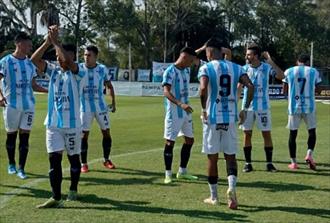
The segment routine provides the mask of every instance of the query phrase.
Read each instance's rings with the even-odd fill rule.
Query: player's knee
[[[175,146],[169,145],[166,144],[164,150],[164,155],[168,157],[173,156],[173,147]]]
[[[89,132],[90,131],[83,131],[82,134],[82,139],[84,139],[88,140]]]
[[[251,139],[252,137],[252,131],[250,130],[246,130],[245,132],[244,130],[244,135],[246,139]]]
[[[208,179],[208,183],[211,184],[217,184],[218,182],[218,176],[209,176]]]
[[[194,138],[186,137],[185,138],[185,144],[192,145],[194,144]]]
[[[316,137],[316,130],[314,127],[313,129],[309,129],[308,132],[309,136],[312,137]]]
[[[170,140],[166,140],[165,144],[166,146],[170,146],[173,147],[175,143],[175,141]]]
[[[81,163],[80,162],[79,154],[75,154],[75,155],[68,156],[69,162],[70,162],[71,170],[71,171],[76,172],[80,172]]]
[[[53,152],[54,153],[49,153],[50,170],[50,171],[54,170],[61,171],[62,154],[61,153]]]
[[[297,134],[298,131],[296,130],[290,130],[289,141],[290,142],[292,142],[296,140]]]

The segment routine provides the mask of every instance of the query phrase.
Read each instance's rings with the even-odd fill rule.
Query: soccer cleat
[[[316,170],[316,164],[313,159],[312,156],[307,155],[305,158],[305,162],[306,162],[310,169],[315,170]]]
[[[89,172],[88,165],[86,164],[82,164],[81,168],[81,172],[84,173],[85,173]]]
[[[8,174],[12,174],[10,175],[17,173],[15,164],[9,164],[8,167]]]
[[[164,184],[168,184],[172,183],[172,177],[170,176],[166,176],[164,180]]]
[[[61,200],[58,201],[51,197],[52,198],[49,198],[45,203],[35,206],[40,209],[45,208],[59,208],[63,207],[63,201]]]
[[[249,172],[253,171],[253,169],[252,164],[248,163],[246,163],[243,169],[243,172]]]
[[[18,168],[17,175],[18,177],[22,179],[26,179],[27,177],[24,171],[25,170],[19,169]]]
[[[74,201],[78,199],[78,196],[77,191],[70,190],[69,192],[66,200],[69,201]]]
[[[269,172],[277,172],[277,170],[273,164],[272,163],[268,163],[266,167],[266,170]]]
[[[116,168],[114,164],[113,164],[111,160],[107,160],[103,163],[104,167],[105,167],[109,169],[115,169]]]
[[[237,201],[236,194],[235,190],[232,190],[228,189],[227,192],[227,198],[228,206],[230,209],[234,209],[236,210],[238,205]]]
[[[288,165],[288,168],[292,170],[297,170],[299,168],[297,163],[292,163]]]
[[[179,179],[195,180],[198,180],[198,177],[193,175],[190,175],[186,173],[182,173],[178,172],[176,175],[176,178]]]
[[[213,199],[210,197],[205,199],[204,200],[203,202],[207,204],[216,205],[220,204],[219,203],[218,199],[216,198],[217,199]]]

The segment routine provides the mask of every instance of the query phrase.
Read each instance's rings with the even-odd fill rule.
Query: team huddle
[[[166,111],[164,125],[165,146],[164,151],[165,175],[164,184],[173,183],[172,174],[173,149],[177,136],[184,136],[179,169],[176,175],[177,179],[197,180],[199,178],[188,173],[187,168],[194,139],[192,115],[193,110],[189,103],[190,66],[197,60],[199,64],[198,78],[200,83],[201,116],[203,128],[203,141],[202,152],[208,156],[208,183],[210,190],[210,196],[204,200],[205,203],[214,205],[219,203],[217,191],[218,179],[218,169],[217,165],[219,152],[224,152],[228,181],[227,199],[229,208],[237,209],[236,185],[238,173],[236,155],[238,151],[237,122],[244,133],[244,153],[246,161],[243,172],[253,171],[251,155],[252,147],[251,139],[254,121],[263,134],[266,159],[266,171],[277,172],[276,167],[272,164],[273,148],[271,133],[271,116],[268,92],[270,78],[274,77],[284,82],[284,89],[288,95],[288,127],[290,131],[289,150],[291,161],[288,167],[293,170],[298,168],[296,157],[296,137],[301,120],[305,121],[309,133],[307,153],[305,160],[311,169],[316,170],[316,165],[312,157],[316,140],[315,92],[321,80],[317,70],[309,66],[309,57],[305,55],[300,56],[295,67],[290,68],[284,72],[274,63],[267,52],[262,52],[254,43],[247,48],[246,56],[247,64],[243,67],[230,61],[231,52],[221,40],[212,37],[202,48],[195,50],[189,47],[183,48],[177,61],[168,67],[164,73],[162,85],[164,92]],[[15,39],[16,51],[0,59],[0,105],[3,109],[5,128],[7,133],[6,146],[9,161],[8,174],[15,174],[22,179],[27,178],[24,169],[27,158],[29,145],[29,137],[33,122],[35,101],[33,91],[48,93],[48,101],[47,116],[44,123],[46,127],[46,145],[50,163],[49,176],[52,193],[51,198],[36,208],[58,208],[63,206],[61,191],[63,150],[66,150],[70,166],[71,183],[67,199],[68,201],[77,200],[80,175],[89,171],[87,156],[89,131],[94,118],[96,119],[102,132],[103,164],[105,168],[114,169],[115,165],[110,158],[112,142],[110,131],[110,122],[109,111],[116,112],[115,95],[107,67],[97,62],[98,49],[95,45],[86,47],[84,54],[84,63],[76,64],[76,49],[74,45],[60,44],[57,26],[51,26],[43,44],[28,58],[32,45],[31,37],[24,33],[18,34]],[[57,64],[44,60],[43,56],[51,45],[56,49]],[[36,83],[37,71],[49,79],[48,89],[43,88]],[[17,134],[19,138],[19,163],[16,169],[15,152]],[[208,62],[200,61],[196,55],[205,49]],[[107,105],[104,94],[104,86],[110,93],[111,105]],[[243,89],[242,110],[238,112],[237,104]],[[265,57],[266,62],[261,62],[261,54]]]

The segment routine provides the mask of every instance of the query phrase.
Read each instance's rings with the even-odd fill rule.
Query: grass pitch
[[[163,97],[117,97],[118,111],[111,115],[111,132],[113,139],[111,156],[118,169],[108,170],[102,166],[102,140],[100,131],[94,121],[89,140],[89,173],[81,175],[79,190],[80,199],[75,202],[65,202],[65,208],[59,209],[37,210],[35,206],[43,202],[51,196],[48,175],[49,164],[45,144],[45,128],[42,124],[46,114],[47,99],[46,95],[37,95],[36,116],[30,139],[30,150],[26,167],[26,171],[29,178],[25,180],[7,174],[7,157],[5,147],[5,134],[3,121],[0,117],[0,222],[107,222],[225,222],[330,222],[330,106],[317,102],[317,143],[314,156],[317,163],[317,172],[309,170],[303,161],[306,151],[307,132],[303,123],[299,131],[297,141],[297,158],[301,169],[293,172],[288,169],[289,157],[287,145],[288,131],[285,127],[287,120],[287,101],[272,101],[272,113],[274,153],[274,163],[280,171],[276,173],[265,172],[265,157],[263,149],[263,140],[260,132],[254,131],[252,158],[255,171],[250,173],[241,173],[244,164],[242,148],[238,155],[239,172],[237,188],[239,209],[235,211],[227,209],[225,194],[227,186],[225,163],[222,157],[219,163],[220,180],[219,184],[220,206],[211,206],[203,204],[202,200],[209,195],[206,174],[206,157],[201,152],[202,135],[199,99],[191,99],[194,110],[195,143],[188,168],[190,172],[200,177],[199,181],[177,181],[170,185],[163,185],[164,174],[163,153],[163,120],[164,116]],[[62,193],[65,200],[69,185],[68,161],[64,155],[63,163],[64,171],[64,180],[62,184]],[[176,145],[173,164],[173,173],[178,169],[182,139],[178,138]],[[239,129],[240,148],[242,144],[242,133]]]

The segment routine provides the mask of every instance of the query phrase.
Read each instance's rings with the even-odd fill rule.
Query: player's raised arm
[[[276,73],[275,78],[279,80],[282,80],[284,77],[284,73],[282,69],[277,66],[278,65],[274,63],[270,55],[266,50],[262,55],[263,55],[266,60],[267,63],[270,64],[275,71]]]
[[[42,58],[42,57],[48,48],[52,45],[49,35],[47,35],[47,37],[43,44],[35,51],[31,57],[31,60],[33,63],[37,68],[39,72],[44,72],[46,68],[47,64]]]
[[[49,32],[50,38],[52,43],[55,47],[57,55],[59,59],[72,73],[77,74],[79,70],[78,65],[79,64],[76,64],[72,58],[71,58],[63,47],[58,38],[58,27],[56,26],[52,26]]]

